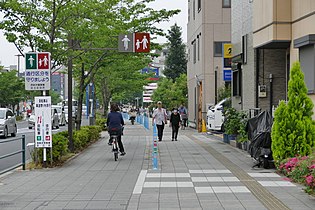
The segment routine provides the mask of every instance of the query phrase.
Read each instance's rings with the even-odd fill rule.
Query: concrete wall
[[[198,80],[202,81],[202,88],[203,92],[202,99],[202,110],[204,118],[205,118],[207,110],[207,104],[212,104],[215,102],[214,79],[214,72],[217,66],[218,74],[218,87],[223,86],[222,75],[222,57],[214,57],[213,52],[214,52],[213,47],[215,41],[230,42],[231,33],[230,22],[231,17],[230,12],[230,8],[222,8],[222,1],[214,0],[201,0],[201,10],[198,12],[197,4],[198,0],[190,0],[189,2],[190,20],[187,26],[188,33],[187,33],[188,63],[187,79],[188,81],[188,97],[189,121],[192,122],[197,120],[195,116],[197,106],[195,103],[195,90],[197,83],[196,75]],[[198,36],[200,41],[200,60],[196,59],[196,63],[193,62],[193,42],[196,41],[196,48],[198,53]],[[193,13],[194,7],[195,9],[195,20]],[[195,7],[193,5],[195,2]]]
[[[267,89],[267,97],[263,98],[259,98],[258,107],[264,110],[270,110],[270,88],[269,75],[272,74],[273,76],[273,101],[272,105],[277,106],[280,100],[285,100],[286,98],[286,49],[261,49],[259,59],[260,60],[259,67],[259,85],[266,85]]]
[[[247,54],[247,63],[242,64],[242,97],[232,97],[232,106],[239,110],[248,110],[255,107],[256,84],[255,69],[255,56],[253,45],[252,22],[253,15],[252,14],[252,4],[247,0],[232,0],[232,10],[231,8],[232,16],[232,20],[231,24],[232,32],[233,56],[243,53],[242,44],[242,37],[246,35],[247,37],[247,46],[246,50]]]

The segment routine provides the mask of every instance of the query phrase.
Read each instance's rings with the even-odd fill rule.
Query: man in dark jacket
[[[179,128],[181,121],[180,116],[177,109],[173,109],[173,111],[170,117],[170,121],[172,128],[172,140],[173,142],[175,138],[175,141],[177,141],[177,137]]]
[[[119,149],[121,153],[121,155],[125,155],[126,154],[121,140],[122,131],[124,123],[124,121],[122,115],[119,111],[118,105],[116,104],[112,104],[111,107],[111,111],[108,115],[107,119],[107,123],[108,131],[110,135],[115,132],[118,136],[117,141],[118,141]],[[110,140],[111,142],[111,139]]]

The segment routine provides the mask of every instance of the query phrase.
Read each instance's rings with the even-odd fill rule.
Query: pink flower
[[[292,182],[291,181],[293,180],[291,178],[285,177],[284,176],[283,180],[288,181]]]
[[[312,186],[314,181],[315,181],[313,176],[312,175],[308,175],[307,177],[306,175],[306,180],[305,178],[307,185]]]
[[[308,159],[308,156],[305,156],[301,157],[301,160],[305,160]]]
[[[314,164],[310,166],[309,167],[310,170],[315,169],[315,164]]]

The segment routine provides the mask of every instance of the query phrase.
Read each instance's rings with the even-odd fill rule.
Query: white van
[[[207,129],[210,130],[222,131],[222,126],[224,121],[223,110],[229,107],[231,103],[230,98],[227,98],[221,101],[217,104],[213,106],[209,107],[209,109],[207,113]]]

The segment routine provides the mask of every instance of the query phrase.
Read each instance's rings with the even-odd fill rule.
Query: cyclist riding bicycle
[[[124,121],[122,115],[119,111],[118,105],[116,104],[112,104],[111,107],[111,111],[108,115],[107,119],[107,123],[108,131],[110,135],[114,135],[112,134],[118,135],[117,141],[118,141],[119,150],[120,150],[122,156],[126,154],[124,150],[124,147],[121,138]],[[111,143],[111,139],[110,137],[110,141]]]

